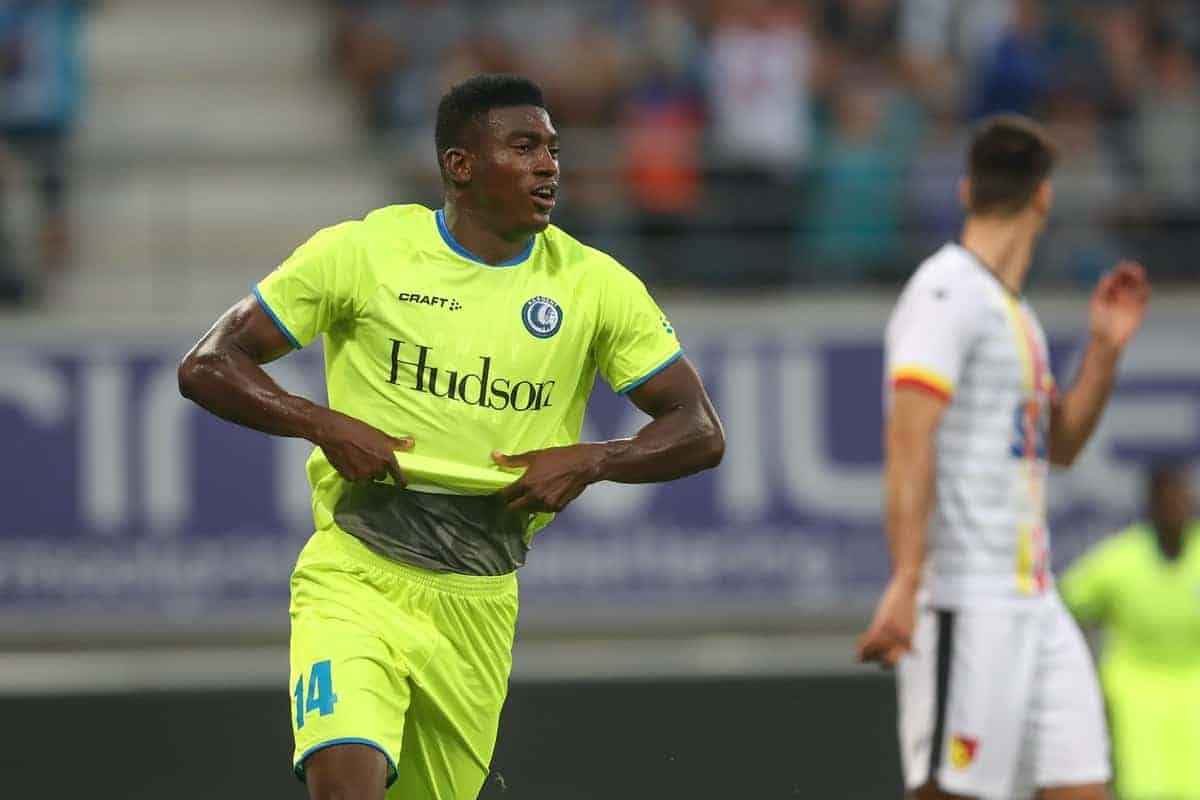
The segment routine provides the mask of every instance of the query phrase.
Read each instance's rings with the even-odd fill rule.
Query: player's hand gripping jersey
[[[1048,544],[1044,492],[1048,466],[1046,445],[1050,402],[1054,389],[1043,330],[1028,303],[1005,288],[992,273],[967,250],[951,242],[922,264],[907,284],[890,319],[886,334],[886,368],[889,387],[915,386],[945,398],[949,402],[937,433],[935,503],[929,528],[924,586],[933,605],[952,606],[968,600],[1001,600],[1042,593],[1048,582]]]
[[[395,436],[412,436],[414,461],[399,453],[401,471],[408,469],[411,489],[459,496],[488,494],[516,475],[504,473],[492,462],[492,452],[517,453],[579,442],[586,402],[598,369],[615,391],[627,393],[679,357],[681,348],[672,328],[639,279],[607,255],[583,245],[553,226],[532,238],[529,249],[512,261],[495,267],[482,263],[455,242],[441,214],[417,205],[391,206],[319,232],[257,286],[257,297],[297,348],[324,334],[329,406]],[[369,498],[348,511],[339,501],[350,488],[317,448],[308,461],[316,527],[403,524],[411,509],[371,509]],[[503,572],[521,564],[524,553],[510,553],[460,571]],[[521,520],[525,544],[553,515],[537,514]],[[404,552],[397,558],[436,569],[458,569]],[[468,515],[464,498],[434,515]],[[376,486],[388,498],[419,494]],[[386,551],[361,530],[350,531]],[[471,520],[462,519],[452,529],[462,532]]]

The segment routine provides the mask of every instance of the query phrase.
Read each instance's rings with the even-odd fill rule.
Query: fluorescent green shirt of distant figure
[[[1064,600],[1081,623],[1102,625],[1104,641],[1100,670],[1112,725],[1116,782],[1120,797],[1130,800],[1145,798],[1200,799],[1200,522],[1186,531],[1181,557],[1170,562],[1162,554],[1151,527],[1139,524],[1099,544],[1071,567],[1058,585]]]
[[[552,225],[532,238],[527,249],[512,261],[494,266],[481,262],[452,239],[442,214],[418,205],[397,205],[320,231],[255,287],[260,302],[298,349],[323,334],[329,406],[395,436],[413,436],[416,448],[397,457],[414,490],[462,495],[490,493],[516,477],[493,464],[492,451],[513,454],[579,442],[587,399],[598,370],[616,392],[627,393],[681,357],[676,333],[639,279],[612,258],[580,243]],[[307,463],[317,529],[332,526],[334,508],[346,485],[317,447]],[[527,538],[550,521],[553,515],[537,513],[528,521]]]

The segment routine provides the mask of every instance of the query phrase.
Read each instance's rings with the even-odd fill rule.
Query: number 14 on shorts
[[[307,697],[305,696],[303,671],[298,678],[294,690],[296,721],[297,730],[304,727],[306,715],[317,710],[322,717],[333,713],[337,697],[333,690],[331,660],[323,660],[313,664],[308,678]]]

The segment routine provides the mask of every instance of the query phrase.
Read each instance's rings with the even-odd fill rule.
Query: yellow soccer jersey
[[[615,392],[626,393],[681,357],[676,333],[639,279],[609,256],[582,244],[552,225],[532,239],[527,249],[512,261],[492,266],[476,258],[453,239],[441,214],[415,204],[380,208],[362,220],[342,223],[318,232],[254,289],[259,301],[294,346],[300,349],[323,333],[329,406],[391,434],[415,438],[413,453],[398,456],[413,489],[461,494],[489,493],[512,476],[493,465],[492,452],[516,453],[577,443],[597,368]],[[317,529],[329,528],[344,482],[317,447],[307,463]],[[547,524],[553,515],[539,513],[531,520],[527,536]]]

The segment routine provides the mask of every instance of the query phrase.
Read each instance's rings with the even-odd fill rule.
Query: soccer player
[[[1101,625],[1105,634],[1100,674],[1112,726],[1116,789],[1127,800],[1183,800],[1200,797],[1200,523],[1186,469],[1176,463],[1154,467],[1148,481],[1149,519],[1100,543],[1072,566],[1060,581],[1063,600],[1081,623]]]
[[[893,572],[859,648],[859,658],[897,666],[900,742],[906,786],[918,798],[1026,798],[1035,794],[1044,800],[1099,800],[1106,797],[1109,768],[1103,708],[1090,658],[1079,630],[1059,600],[1050,573],[1044,496],[1048,465],[1069,466],[1089,439],[1110,394],[1119,357],[1142,321],[1149,296],[1143,268],[1124,262],[1102,278],[1089,303],[1089,340],[1073,387],[1056,392],[1044,334],[1022,291],[1035,243],[1051,209],[1054,147],[1040,127],[1020,116],[987,119],[973,134],[960,194],[968,212],[960,243],[948,243],[919,267],[904,289],[887,326],[886,522]]]
[[[538,87],[521,77],[485,75],[452,88],[439,103],[435,136],[445,202],[437,212],[415,205],[395,205],[320,231],[219,319],[181,362],[180,391],[216,415],[269,434],[306,438],[316,446],[308,462],[316,531],[301,553],[291,580],[291,679],[295,771],[314,800],[384,798],[450,800],[475,798],[487,775],[510,670],[517,602],[515,570],[524,563],[534,534],[593,482],[662,482],[715,466],[725,448],[721,425],[695,370],[683,356],[674,329],[635,276],[607,255],[583,245],[549,223],[559,187],[559,141]],[[579,443],[584,408],[597,372],[653,419],[630,439]],[[323,336],[329,408],[286,393],[259,366]]]

